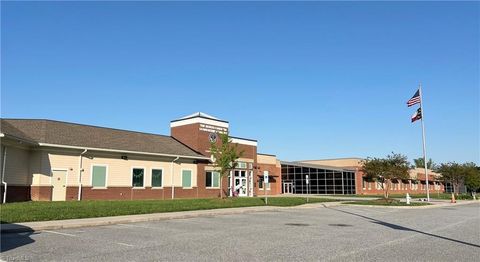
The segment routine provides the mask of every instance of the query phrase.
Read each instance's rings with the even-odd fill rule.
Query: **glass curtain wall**
[[[281,164],[282,175],[282,183],[293,183],[293,189],[291,193],[298,194],[307,194],[307,189],[309,194],[355,194],[355,174],[353,171],[337,170],[309,167],[298,164]],[[306,185],[306,176],[308,175],[310,184]]]

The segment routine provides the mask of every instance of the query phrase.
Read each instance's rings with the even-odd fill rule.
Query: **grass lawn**
[[[143,200],[121,201],[80,201],[52,202],[29,202],[11,203],[5,204],[0,207],[1,211],[0,217],[1,223],[11,223],[54,220],[84,218],[126,215],[155,213],[196,210],[256,206],[260,206],[265,205],[264,198],[257,197],[253,198],[238,198],[216,199],[189,199],[167,200]],[[268,206],[294,206],[306,203],[306,198],[300,197],[273,197],[268,199]],[[308,203],[328,202],[335,201],[334,199],[310,198]]]
[[[400,202],[400,201],[394,199],[390,199],[388,202],[383,199],[378,199],[374,200],[362,200],[358,201],[342,202],[342,204],[364,205],[370,205],[387,206],[422,206],[431,205],[430,203],[422,202],[413,202],[412,201],[410,205],[408,205],[404,202]]]
[[[451,193],[442,193],[430,192],[430,198],[435,199],[451,199]],[[366,197],[364,198],[372,197],[376,197],[383,198],[383,194],[378,194],[374,195],[328,195],[326,196],[332,197],[336,196],[343,197],[355,197],[359,198]],[[469,194],[459,194],[456,198],[457,200],[472,199],[474,198]],[[406,197],[406,193],[398,194],[393,193],[395,194],[389,194],[390,199],[391,198],[404,198]],[[419,198],[426,198],[426,194],[410,194],[410,197],[414,199]]]

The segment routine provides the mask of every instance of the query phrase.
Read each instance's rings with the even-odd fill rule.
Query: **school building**
[[[212,142],[219,143],[219,133],[230,133],[229,122],[199,112],[170,122],[170,135],[162,135],[41,119],[1,119],[0,133],[1,145],[1,198],[7,202],[22,201],[55,201],[105,199],[118,200],[147,199],[202,198],[219,197],[221,187],[225,195],[244,197],[251,197],[259,195],[300,194],[377,194],[383,191],[374,181],[366,181],[359,170],[360,159],[355,158],[345,159],[315,160],[288,162],[278,160],[276,155],[257,153],[258,142],[254,139],[230,136],[231,141],[244,153],[228,177],[222,179],[213,166],[210,148]],[[396,182],[391,192],[425,192],[425,177],[421,170],[411,170],[411,179]],[[431,189],[443,190],[443,186],[438,180],[438,174],[429,173]],[[263,182],[264,176],[268,176],[269,183]]]

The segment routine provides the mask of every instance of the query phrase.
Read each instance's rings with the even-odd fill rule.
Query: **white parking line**
[[[134,245],[127,244],[125,243],[117,242],[116,244],[130,247],[133,247]]]
[[[118,224],[116,225],[127,227],[143,228],[151,229],[154,227],[143,226],[139,225],[127,224]]]
[[[64,233],[53,231],[44,230],[41,232],[45,232],[55,234],[67,236],[73,237],[77,237],[77,236],[72,234]]]

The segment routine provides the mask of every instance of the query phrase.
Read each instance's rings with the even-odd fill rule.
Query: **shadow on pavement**
[[[397,230],[409,231],[422,234],[429,236],[451,241],[458,243],[475,247],[480,248],[480,245],[478,245],[446,237],[429,233],[414,229],[405,227],[400,225],[390,223],[373,218],[362,215],[347,211],[337,209],[330,207],[329,209],[360,217],[369,220],[373,223],[388,227]]]
[[[14,224],[9,225],[15,225],[15,229],[11,231],[1,232],[0,252],[2,253],[9,250],[15,249],[15,248],[30,244],[35,242],[30,236],[34,233],[32,229],[28,227]],[[7,225],[2,222],[1,227]]]

